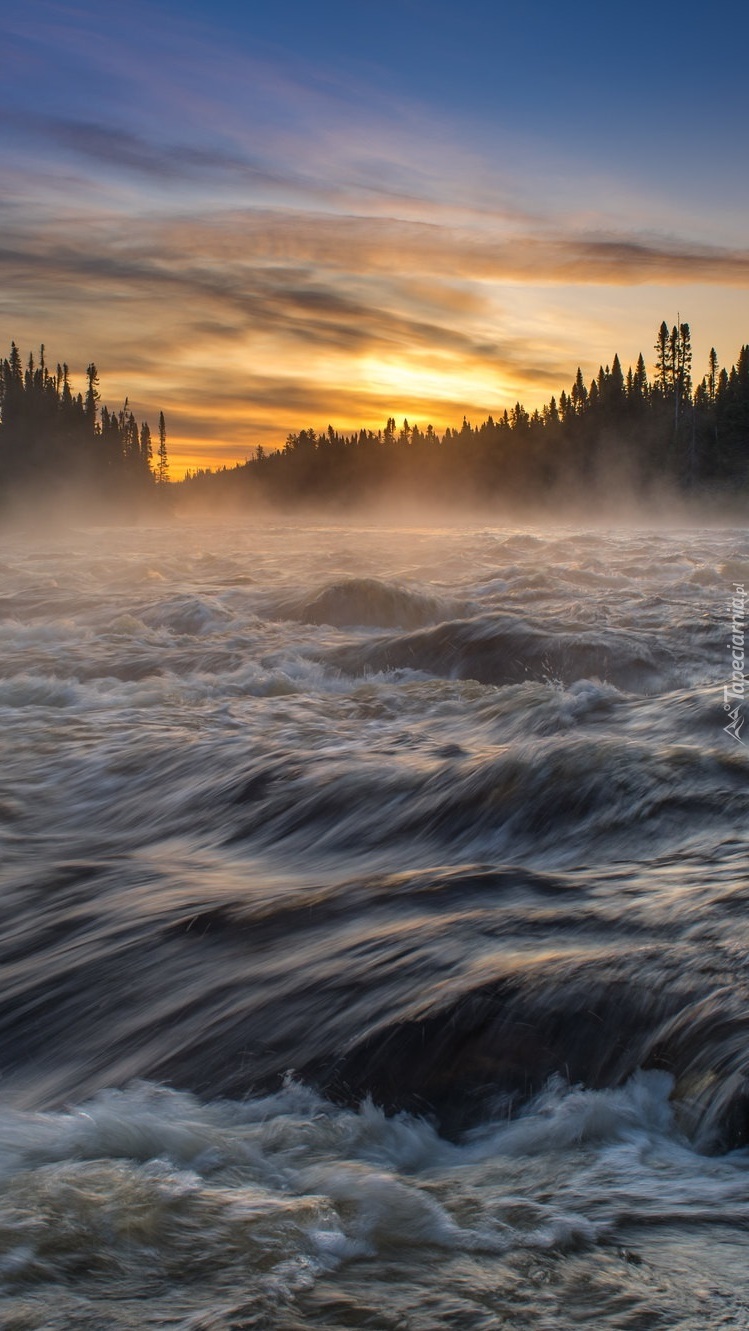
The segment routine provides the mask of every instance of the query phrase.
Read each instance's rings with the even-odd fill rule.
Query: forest
[[[465,417],[460,427],[439,432],[404,421],[399,428],[392,416],[383,430],[340,433],[331,426],[321,433],[309,428],[288,436],[283,447],[269,453],[258,447],[255,457],[234,467],[188,473],[183,486],[195,495],[266,501],[286,507],[312,502],[346,507],[395,493],[448,505],[463,502],[531,505],[626,494],[632,500],[667,491],[697,496],[728,490],[733,495],[749,488],[749,347],[743,345],[732,368],[720,367],[712,349],[706,373],[695,385],[693,380],[691,331],[687,322],[668,327],[664,320],[657,332],[653,372],[649,378],[643,355],[624,373],[618,355],[587,384],[579,368],[573,384],[541,409],[528,412],[521,403],[474,427]]]
[[[85,393],[74,393],[67,364],[57,364],[53,372],[47,364],[43,345],[37,362],[31,354],[25,366],[15,341],[8,356],[0,364],[0,507],[7,508],[15,502],[81,497],[128,506],[155,496],[168,481],[169,471],[164,413],[159,414],[158,438],[154,441],[148,421],[138,424],[127,400],[118,412],[111,412],[100,400],[98,372],[94,363],[88,365]]]
[[[664,492],[696,497],[719,494],[745,495],[749,489],[749,346],[743,345],[733,366],[721,367],[712,349],[704,376],[693,379],[691,331],[688,323],[663,323],[658,328],[650,376],[642,353],[625,374],[618,355],[587,384],[579,368],[571,387],[530,413],[521,403],[474,426],[465,417],[460,427],[439,431],[390,417],[382,430],[301,429],[273,451],[260,447],[242,464],[189,471],[183,481],[169,484],[170,495],[188,506],[227,502],[240,507],[269,505],[292,510],[307,505],[342,510],[397,495],[446,504],[468,503],[532,506],[539,503],[584,502],[625,494],[635,500]],[[163,493],[169,477],[164,416],[160,413],[158,440],[153,439],[147,422],[138,425],[127,403],[116,414],[100,403],[96,365],[88,365],[86,393],[73,393],[65,364],[51,372],[42,355],[25,366],[15,344],[0,368],[0,494],[11,501],[17,494],[49,494],[84,487],[100,496],[135,497]]]

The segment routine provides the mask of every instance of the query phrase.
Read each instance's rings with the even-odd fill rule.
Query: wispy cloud
[[[272,171],[244,154],[214,147],[203,148],[180,142],[158,142],[122,128],[30,112],[21,113],[0,108],[0,131],[13,136],[17,142],[48,151],[62,149],[114,172],[122,170],[158,180],[179,180],[189,183],[213,183],[220,175],[244,184],[287,185],[290,177]]]
[[[116,366],[116,383],[129,371],[141,385],[141,396],[166,395],[185,443],[197,433],[232,455],[253,443],[282,438],[288,428],[322,417],[349,424],[376,423],[396,407],[391,395],[399,387],[405,413],[458,420],[464,410],[492,411],[518,396],[538,400],[567,382],[570,352],[559,339],[544,341],[502,314],[503,284],[532,288],[551,284],[603,285],[719,283],[745,287],[749,282],[749,253],[670,240],[520,233],[495,241],[482,218],[473,230],[383,218],[336,217],[308,212],[233,210],[188,217],[142,217],[134,230],[123,217],[88,212],[61,223],[40,219],[33,225],[6,218],[0,250],[0,275],[9,325],[22,335],[31,311],[45,311],[38,337],[63,342],[73,316],[78,342],[86,329],[92,341],[82,354]],[[418,391],[418,372],[425,385],[441,376],[444,388]],[[377,388],[364,366],[382,365]],[[403,389],[403,367],[413,367],[415,378]]]
[[[634,196],[624,181],[613,192],[602,162],[564,173],[533,145],[504,128],[489,141],[449,114],[449,95],[428,105],[362,81],[357,71],[323,70],[267,50],[230,49],[197,25],[170,26],[152,4],[101,15],[85,0],[75,5],[33,0],[4,18],[10,74],[0,95],[0,159],[6,188],[0,202],[0,308],[6,333],[27,345],[43,340],[73,364],[95,358],[105,371],[105,393],[129,395],[145,414],[167,405],[185,456],[239,456],[256,442],[278,442],[288,430],[307,423],[376,424],[393,410],[441,423],[500,409],[522,396],[533,406],[567,383],[581,352],[564,320],[534,314],[549,289],[575,288],[582,313],[603,290],[610,301],[636,287],[663,292],[669,305],[683,288],[740,291],[749,286],[749,250],[734,241],[707,243],[692,217],[665,204],[655,190]]]

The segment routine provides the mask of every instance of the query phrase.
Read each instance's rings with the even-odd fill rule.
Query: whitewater
[[[0,566],[0,1322],[11,1331],[173,1328],[183,1331],[432,1330],[749,1327],[749,878],[746,871],[749,792],[735,598],[749,585],[749,536],[742,530],[420,527],[227,520],[224,524],[6,532]]]

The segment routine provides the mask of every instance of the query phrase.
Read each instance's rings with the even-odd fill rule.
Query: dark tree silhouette
[[[169,479],[169,468],[166,439],[167,438],[164,414],[162,410],[159,415],[159,443],[158,456],[157,479],[158,483],[162,485],[166,484]]]
[[[347,436],[330,426],[319,434],[312,428],[289,434],[282,449],[258,449],[256,457],[238,467],[198,471],[187,476],[183,489],[187,495],[225,495],[249,502],[262,499],[289,507],[310,502],[344,507],[393,492],[448,502],[474,498],[528,502],[546,497],[593,499],[626,484],[627,494],[644,495],[661,483],[695,494],[717,486],[745,489],[749,483],[749,352],[743,347],[732,370],[719,370],[716,352],[711,350],[706,376],[693,388],[690,324],[679,320],[670,328],[664,320],[657,333],[652,383],[642,353],[625,374],[618,354],[587,384],[579,367],[572,384],[542,408],[529,413],[521,403],[474,428],[465,417],[459,430],[448,428],[441,437],[430,424],[424,428],[405,420],[399,430],[393,414],[377,434],[363,428]]]
[[[0,502],[7,504],[20,496],[26,500],[80,492],[103,501],[143,498],[153,487],[151,432],[146,421],[139,427],[127,401],[117,415],[101,404],[97,366],[92,361],[87,367],[85,396],[72,390],[67,363],[57,365],[55,373],[50,372],[42,345],[38,362],[30,354],[25,371],[16,343],[11,344],[10,355],[0,363]]]
[[[399,429],[392,414],[379,432],[362,428],[346,435],[330,425],[320,433],[311,427],[288,435],[283,446],[274,450],[257,449],[256,456],[235,468],[201,469],[168,491],[211,498],[223,493],[235,502],[269,501],[290,508],[311,502],[341,508],[394,493],[448,503],[476,499],[528,503],[558,497],[594,501],[625,483],[628,493],[643,495],[660,483],[695,494],[719,487],[746,492],[749,481],[749,349],[743,345],[734,366],[720,368],[716,351],[711,349],[705,376],[693,386],[691,327],[678,319],[671,329],[662,321],[656,337],[654,375],[650,382],[642,353],[625,374],[618,354],[587,383],[579,367],[571,386],[531,413],[520,402],[475,427],[465,416],[459,429],[447,428],[443,434],[405,419]],[[0,366],[0,492],[6,502],[18,494],[47,496],[79,489],[106,499],[164,494],[170,476],[164,413],[159,414],[158,446],[154,468],[154,442],[147,422],[138,423],[127,399],[118,413],[101,404],[96,364],[88,365],[85,396],[74,391],[65,362],[50,373],[43,345],[37,362],[30,355],[26,367],[14,342]]]

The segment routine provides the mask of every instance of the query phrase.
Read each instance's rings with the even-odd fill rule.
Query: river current
[[[747,872],[749,773],[739,686],[726,713],[737,599],[749,584],[749,536],[738,530],[406,529],[228,521],[226,525],[9,534],[0,559],[0,1321],[10,1331],[131,1329],[459,1331],[749,1327],[749,879]]]

